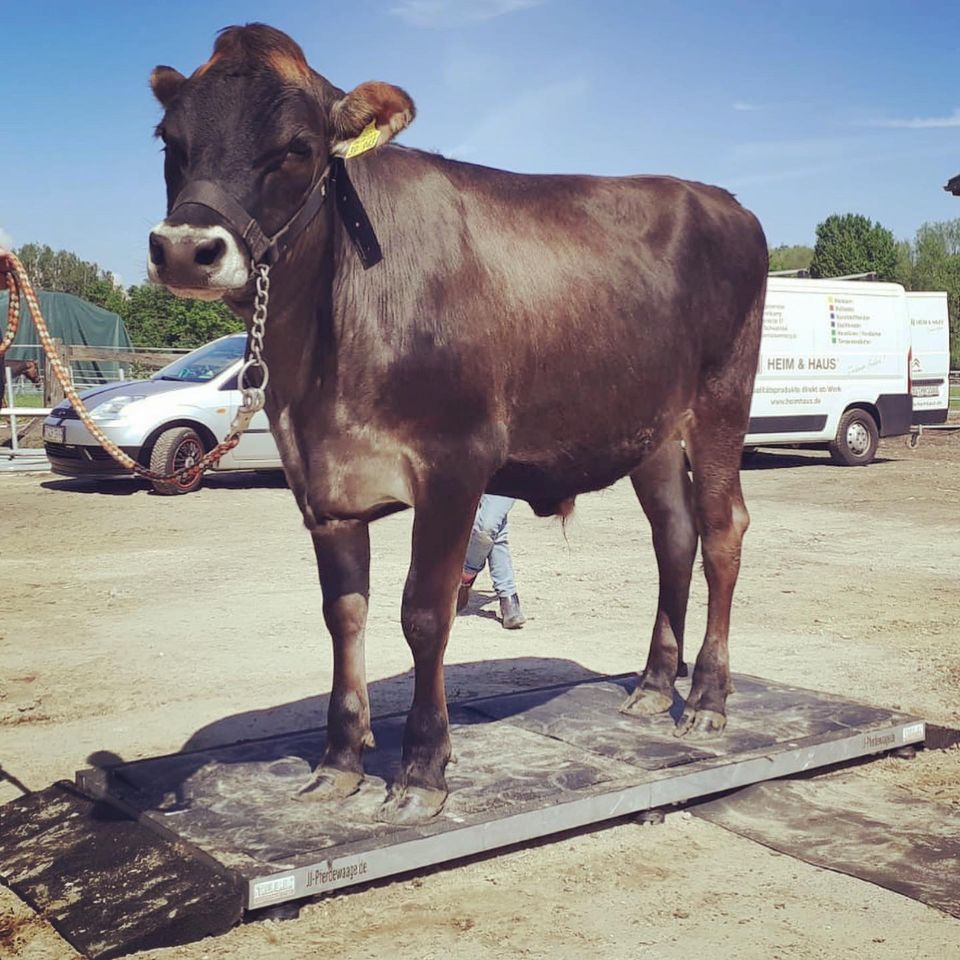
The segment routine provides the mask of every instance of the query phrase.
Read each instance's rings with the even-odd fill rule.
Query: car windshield
[[[151,378],[155,380],[169,380],[202,383],[214,378],[243,356],[245,345],[245,337],[230,337],[206,345],[175,361],[162,369]]]

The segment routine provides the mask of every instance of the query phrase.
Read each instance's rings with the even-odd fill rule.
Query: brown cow
[[[384,143],[411,121],[415,107],[404,91],[383,83],[364,83],[347,95],[311,69],[293,40],[262,24],[223,30],[209,61],[187,78],[167,66],[155,68],[151,86],[166,111],[157,131],[164,142],[169,215],[150,235],[150,276],[181,296],[222,297],[249,325],[254,304],[253,263],[272,263],[264,355],[270,369],[266,406],[289,481],[315,545],[326,623],[333,640],[334,670],[325,755],[306,794],[337,798],[356,790],[362,778],[362,750],[372,744],[364,662],[371,520],[413,506],[412,559],[402,601],[402,627],[415,662],[415,690],[404,733],[402,770],[381,811],[383,819],[408,823],[436,814],[444,803],[450,746],[442,667],[465,550],[479,496],[485,490],[527,500],[539,516],[567,512],[575,497],[629,475],[652,528],[660,575],[659,605],[646,667],[622,710],[636,716],[668,710],[682,663],[683,626],[699,533],[709,594],[707,628],[678,732],[701,737],[722,731],[729,685],[728,626],[747,515],[740,489],[739,466],[758,354],[767,263],[766,241],[756,219],[721,189],[666,177],[529,176],[471,165]],[[348,171],[362,204],[351,204]],[[692,483],[684,468],[683,439],[692,468]],[[362,143],[380,147],[351,158]],[[365,210],[376,236],[364,229]]]

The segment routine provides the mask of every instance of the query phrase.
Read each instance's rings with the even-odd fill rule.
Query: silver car
[[[236,382],[246,343],[246,334],[235,334],[218,339],[174,361],[147,380],[112,383],[85,391],[80,397],[101,429],[131,457],[155,472],[168,474],[193,464],[225,436],[242,399]],[[133,476],[113,460],[83,425],[67,399],[51,410],[43,425],[44,448],[54,473],[70,477],[113,478]],[[225,454],[216,466],[217,471],[282,468],[265,412],[257,412],[237,447]],[[155,490],[166,495],[193,492],[201,483],[200,475],[188,482],[154,483]]]

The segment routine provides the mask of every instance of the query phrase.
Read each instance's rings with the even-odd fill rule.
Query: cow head
[[[168,216],[149,235],[148,277],[180,296],[214,300],[228,294],[238,298],[249,281],[256,245],[243,230],[252,219],[254,235],[270,239],[287,226],[316,192],[333,156],[353,153],[358,141],[369,147],[381,146],[412,121],[415,107],[407,94],[393,85],[368,81],[346,95],[309,67],[299,46],[282,32],[261,24],[227,28],[219,33],[211,58],[188,78],[169,67],[159,66],[151,73],[151,88],[165,111],[156,133],[164,142]]]

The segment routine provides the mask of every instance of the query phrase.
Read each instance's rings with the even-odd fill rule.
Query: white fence
[[[19,418],[42,417],[48,416],[50,410],[41,406],[23,406],[17,404],[17,397],[28,394],[42,398],[42,385],[35,385],[21,377],[14,379],[9,368],[4,368],[5,380],[5,391],[4,396],[9,406],[0,407],[0,415],[10,418],[9,419],[11,437],[10,442],[10,456],[15,457],[22,452],[19,443]]]

